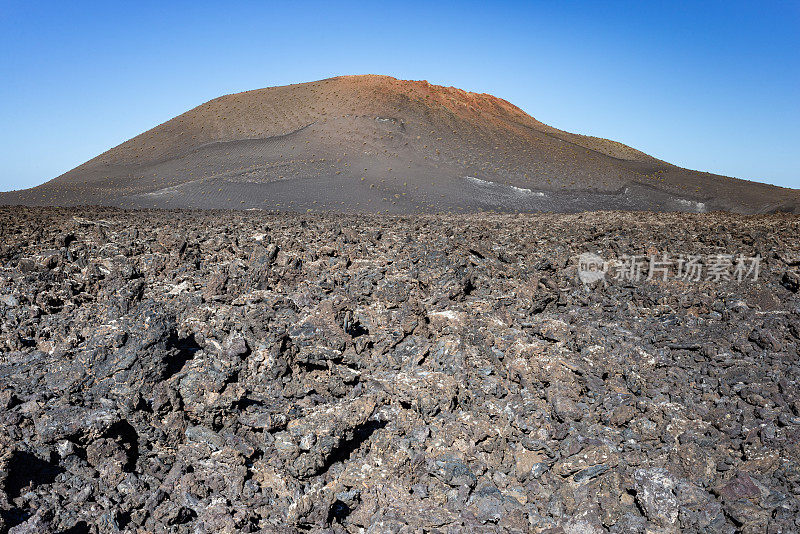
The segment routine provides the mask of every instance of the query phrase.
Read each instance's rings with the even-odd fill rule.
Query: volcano
[[[133,138],[39,187],[0,194],[0,204],[47,205],[97,205],[136,208],[200,208],[402,213],[498,211],[515,212],[608,210],[703,211],[724,210],[743,213],[800,212],[800,191],[680,168],[615,141],[565,132],[542,123],[501,98],[418,81],[407,81],[385,76],[342,76],[315,82],[261,89],[223,96],[210,101]]]

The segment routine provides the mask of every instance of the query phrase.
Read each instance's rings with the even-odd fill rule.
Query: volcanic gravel
[[[306,532],[353,533],[470,532],[627,533],[662,532],[797,532],[800,527],[800,298],[800,217],[785,215],[749,217],[721,214],[590,213],[578,215],[363,216],[206,212],[1,208],[0,213],[0,532]],[[588,287],[578,278],[578,255],[587,251],[611,260],[626,255],[727,254],[762,257],[758,280],[618,280],[611,276]]]

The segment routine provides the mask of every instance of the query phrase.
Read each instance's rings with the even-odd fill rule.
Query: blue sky
[[[49,2],[0,0],[0,191],[28,187],[53,178],[118,143],[219,95],[268,86],[315,80],[336,75],[376,73],[487,92],[509,100],[543,122],[565,130],[615,139],[680,166],[800,188],[800,2],[639,2],[399,2],[395,3],[273,2]]]

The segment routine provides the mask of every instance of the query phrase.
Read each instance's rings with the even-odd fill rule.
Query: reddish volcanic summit
[[[574,211],[604,209],[703,211],[718,209],[746,212],[799,211],[799,191],[679,168],[614,141],[569,133],[545,125],[503,99],[421,81],[404,81],[382,75],[336,77],[316,82],[269,88],[223,96],[208,102],[135,137],[37,188],[0,194],[0,204],[55,205],[91,204],[130,207],[214,208],[388,212],[405,213],[447,211]]]

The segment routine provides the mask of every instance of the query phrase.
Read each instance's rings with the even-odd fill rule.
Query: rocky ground
[[[550,533],[737,532],[797,532],[800,527],[800,297],[800,217],[784,215],[758,216],[609,213],[573,215],[365,216],[268,214],[260,212],[143,212],[2,208],[0,220],[0,531],[21,532],[546,532]],[[636,254],[761,255],[759,280],[618,280],[611,276],[588,287],[578,278],[578,255],[587,251],[611,259]]]

